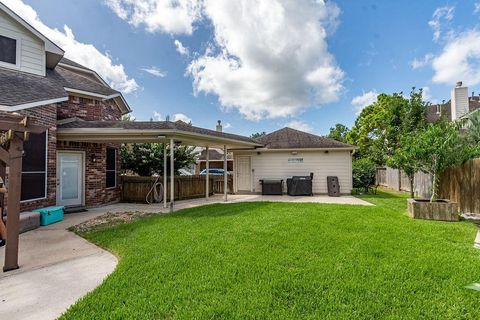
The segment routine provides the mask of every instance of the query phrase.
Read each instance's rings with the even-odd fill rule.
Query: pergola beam
[[[173,211],[174,201],[174,141],[171,137],[170,142],[170,154],[171,152],[170,159],[170,166],[171,164],[170,171],[171,188],[170,203],[170,211]]]
[[[224,145],[224,164],[223,162],[224,170],[224,200],[226,203],[228,199],[227,198],[228,180],[228,175],[227,156],[227,147],[228,146]]]

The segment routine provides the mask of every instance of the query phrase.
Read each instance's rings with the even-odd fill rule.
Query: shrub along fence
[[[136,202],[145,203],[147,195],[156,181],[157,177],[121,176],[122,193],[121,194],[123,202]],[[174,200],[181,200],[205,197],[206,176],[176,176],[174,179]],[[211,196],[216,193],[223,194],[223,176],[209,176],[209,192]],[[233,186],[233,180],[230,175],[228,178],[228,192],[232,194]],[[167,185],[167,201],[170,201],[170,178],[168,178]],[[153,192],[149,196],[149,201],[153,203]],[[163,176],[157,181],[163,184]]]
[[[480,159],[474,159],[468,161],[462,165],[449,168],[442,174],[441,178],[439,194],[440,198],[448,199],[455,202],[459,203],[461,212],[471,212],[480,213]],[[377,185],[385,186],[385,187],[400,191],[410,191],[410,187],[408,177],[401,171],[387,167],[377,168],[376,181]],[[419,197],[428,198],[431,194],[432,179],[429,175],[422,173],[416,173],[414,183],[415,194]]]

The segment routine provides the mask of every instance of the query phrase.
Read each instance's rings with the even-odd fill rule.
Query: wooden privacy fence
[[[465,162],[463,165],[449,168],[442,174],[440,185],[440,197],[459,203],[461,212],[480,213],[480,159],[476,159]]]
[[[121,194],[123,202],[136,202],[145,203],[147,195],[157,179],[156,177],[122,176],[121,181],[122,188]],[[176,176],[174,179],[174,200],[181,200],[205,197],[205,192],[206,176]],[[223,194],[223,176],[209,176],[209,190],[210,195],[217,193]],[[230,175],[228,178],[228,192],[232,194],[233,186],[233,180]],[[167,201],[170,201],[170,178],[168,178],[167,185]],[[153,202],[153,192],[149,196],[149,201]],[[157,181],[163,184],[163,176]]]
[[[439,191],[439,197],[459,203],[462,212],[469,212],[480,213],[480,158],[468,161],[462,165],[449,168],[441,175]],[[400,191],[410,191],[410,187],[408,177],[401,171],[387,167],[377,168],[376,179],[376,184]],[[415,193],[417,197],[427,198],[431,196],[432,178],[428,175],[420,172],[415,175],[414,185]]]

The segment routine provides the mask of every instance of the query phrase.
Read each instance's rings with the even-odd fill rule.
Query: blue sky
[[[337,122],[352,126],[360,107],[375,98],[375,93],[408,92],[412,86],[427,87],[428,98],[433,101],[447,100],[455,81],[462,80],[474,91],[480,82],[480,34],[477,29],[480,17],[478,1],[360,1],[338,0],[319,4],[308,0],[296,2],[295,12],[288,8],[290,0],[266,0],[261,2],[271,7],[243,12],[240,23],[231,20],[239,15],[235,6],[210,4],[209,0],[179,1],[186,11],[160,10],[165,6],[170,9],[168,1],[142,0],[136,2],[158,10],[159,14],[144,12],[135,16],[135,0],[85,0],[79,1],[55,0],[4,0],[6,4],[63,47],[71,58],[90,67],[100,68],[99,73],[117,88],[122,89],[137,119],[163,118],[168,115],[191,119],[194,125],[213,128],[218,119],[228,126],[225,131],[247,135],[259,131],[273,131],[288,124],[323,135]],[[270,10],[284,14],[283,26],[278,25],[275,14],[270,15]],[[175,44],[176,40],[189,50],[189,55],[179,53]],[[239,0],[246,7],[256,8],[255,1]],[[316,23],[311,34],[305,31],[309,21]],[[80,54],[88,43],[91,54]],[[236,73],[228,71],[237,63],[240,67]],[[75,39],[64,30],[67,25]],[[297,47],[307,48],[299,53]],[[281,52],[274,51],[283,45]]]

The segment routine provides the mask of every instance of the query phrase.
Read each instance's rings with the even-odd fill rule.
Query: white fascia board
[[[77,71],[90,74],[96,77],[97,81],[98,80],[104,85],[108,87],[110,87],[98,74],[98,73],[92,70],[88,69],[81,68],[67,64],[60,62],[58,65],[62,67],[76,71]]]
[[[52,99],[28,103],[17,105],[12,106],[0,105],[0,111],[4,111],[11,112],[37,107],[56,103],[63,102],[68,100],[68,97],[63,97],[61,98]]]

